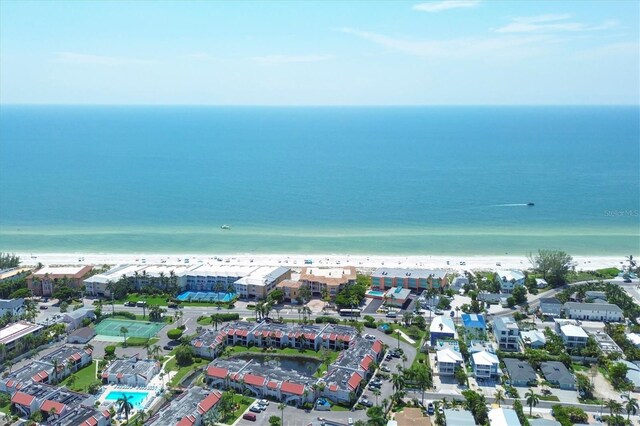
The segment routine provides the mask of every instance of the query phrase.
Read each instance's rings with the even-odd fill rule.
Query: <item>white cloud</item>
[[[568,21],[572,16],[568,14],[547,14],[538,16],[513,18],[509,24],[493,30],[498,33],[518,33],[551,32],[569,32],[592,31],[603,30],[613,28],[619,24],[614,20],[607,20],[597,25],[591,25],[572,21]]]
[[[480,0],[442,0],[444,1],[439,1],[423,3],[418,4],[413,6],[413,10],[431,13],[438,12],[451,9],[462,8],[469,8],[477,6],[480,2]]]
[[[462,58],[492,52],[501,52],[515,47],[522,48],[526,45],[532,45],[543,40],[550,41],[549,37],[537,35],[519,36],[504,36],[479,38],[475,37],[440,40],[410,40],[348,28],[343,28],[338,30],[365,39],[392,50],[415,56],[430,57],[441,57]],[[528,54],[523,49],[520,54]]]
[[[131,58],[97,55],[91,55],[72,52],[58,52],[54,54],[54,61],[58,62],[93,65],[106,65],[111,66],[129,64],[148,64],[153,63],[153,61]]]
[[[302,63],[319,62],[328,60],[333,59],[333,55],[266,55],[264,56],[260,56],[252,57],[248,58],[249,60],[261,63],[270,64],[295,63]]]

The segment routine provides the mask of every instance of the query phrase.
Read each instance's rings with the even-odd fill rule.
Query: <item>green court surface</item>
[[[121,327],[126,327],[128,331],[127,333],[127,337],[139,337],[148,338],[156,335],[166,324],[160,323],[115,319],[105,319],[95,326],[96,334],[108,336],[124,336],[121,332]]]

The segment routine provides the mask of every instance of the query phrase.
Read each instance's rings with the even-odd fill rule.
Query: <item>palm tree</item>
[[[115,315],[114,299],[115,285],[113,281],[109,280],[106,285],[106,288],[109,292],[111,296],[112,314],[113,315]]]
[[[375,388],[372,392],[373,394],[376,398],[376,406],[378,406],[378,398],[381,394],[380,390],[376,389]]]
[[[57,383],[58,375],[58,371],[59,363],[57,359],[53,359],[52,361],[53,369],[52,373],[53,375],[53,384],[55,384]]]
[[[124,411],[126,420],[127,423],[129,419],[129,414],[133,409],[133,405],[129,401],[130,397],[125,394],[123,394],[116,402],[119,408],[117,413],[120,413]]]
[[[614,424],[617,424],[617,418],[623,408],[622,404],[614,400],[609,400],[606,405],[606,407],[610,409],[610,413],[612,418],[614,418]]]
[[[280,403],[277,408],[281,411],[281,426],[284,426],[284,411],[286,407],[286,404],[282,403]]]
[[[502,390],[497,390],[494,395],[495,401],[499,406],[499,407],[501,406],[501,402],[503,402],[505,401],[504,394]]]
[[[627,413],[627,422],[629,422],[630,416],[630,414],[637,414],[639,408],[640,408],[637,400],[633,398],[626,394],[625,398],[626,400],[625,407],[624,407]]]
[[[211,324],[215,327],[215,331],[219,330],[218,329],[218,325],[221,323],[220,318],[218,314],[214,314],[210,315],[211,320]]]
[[[539,397],[530,387],[529,389],[525,394],[526,401],[530,408],[530,417],[532,414],[532,410],[533,406],[536,406],[539,401]]]
[[[120,329],[120,333],[123,334],[124,337],[123,346],[127,347],[126,346],[126,337],[128,333],[129,332],[127,327],[122,326]]]

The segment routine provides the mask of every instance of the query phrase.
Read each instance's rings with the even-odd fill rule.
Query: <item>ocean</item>
[[[561,249],[573,254],[616,255],[638,254],[640,246],[640,108],[635,107],[272,107],[4,106],[0,108],[0,251],[23,252],[226,253],[469,254],[498,254],[523,255],[541,248]]]

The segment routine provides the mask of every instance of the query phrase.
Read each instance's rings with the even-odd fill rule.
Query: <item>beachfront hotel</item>
[[[44,267],[30,275],[27,279],[27,286],[34,296],[44,296],[51,297],[57,284],[65,280],[68,286],[74,288],[79,289],[83,283],[83,279],[90,273],[93,268],[90,264],[83,266],[74,266],[56,267],[48,266]]]
[[[301,272],[299,280],[303,285],[309,286],[312,296],[321,298],[325,290],[331,298],[335,297],[339,291],[348,285],[355,284],[357,276],[355,267],[351,266],[344,266],[346,267],[333,268],[304,267]]]
[[[20,321],[15,323],[9,324],[0,330],[0,344],[3,344],[6,352],[13,350],[22,340],[31,335],[38,335],[41,331],[43,327],[39,325],[34,324],[24,321]]]
[[[422,291],[432,289],[441,290],[449,285],[447,271],[443,270],[417,269],[389,268],[378,268],[371,274],[372,280],[372,289],[386,290],[395,287],[400,287],[409,289],[414,293],[421,293]]]
[[[233,283],[236,293],[241,299],[248,300],[252,300],[265,299],[270,292],[275,289],[278,283],[291,278],[291,270],[286,267],[260,267],[253,271],[248,275],[239,279]]]

